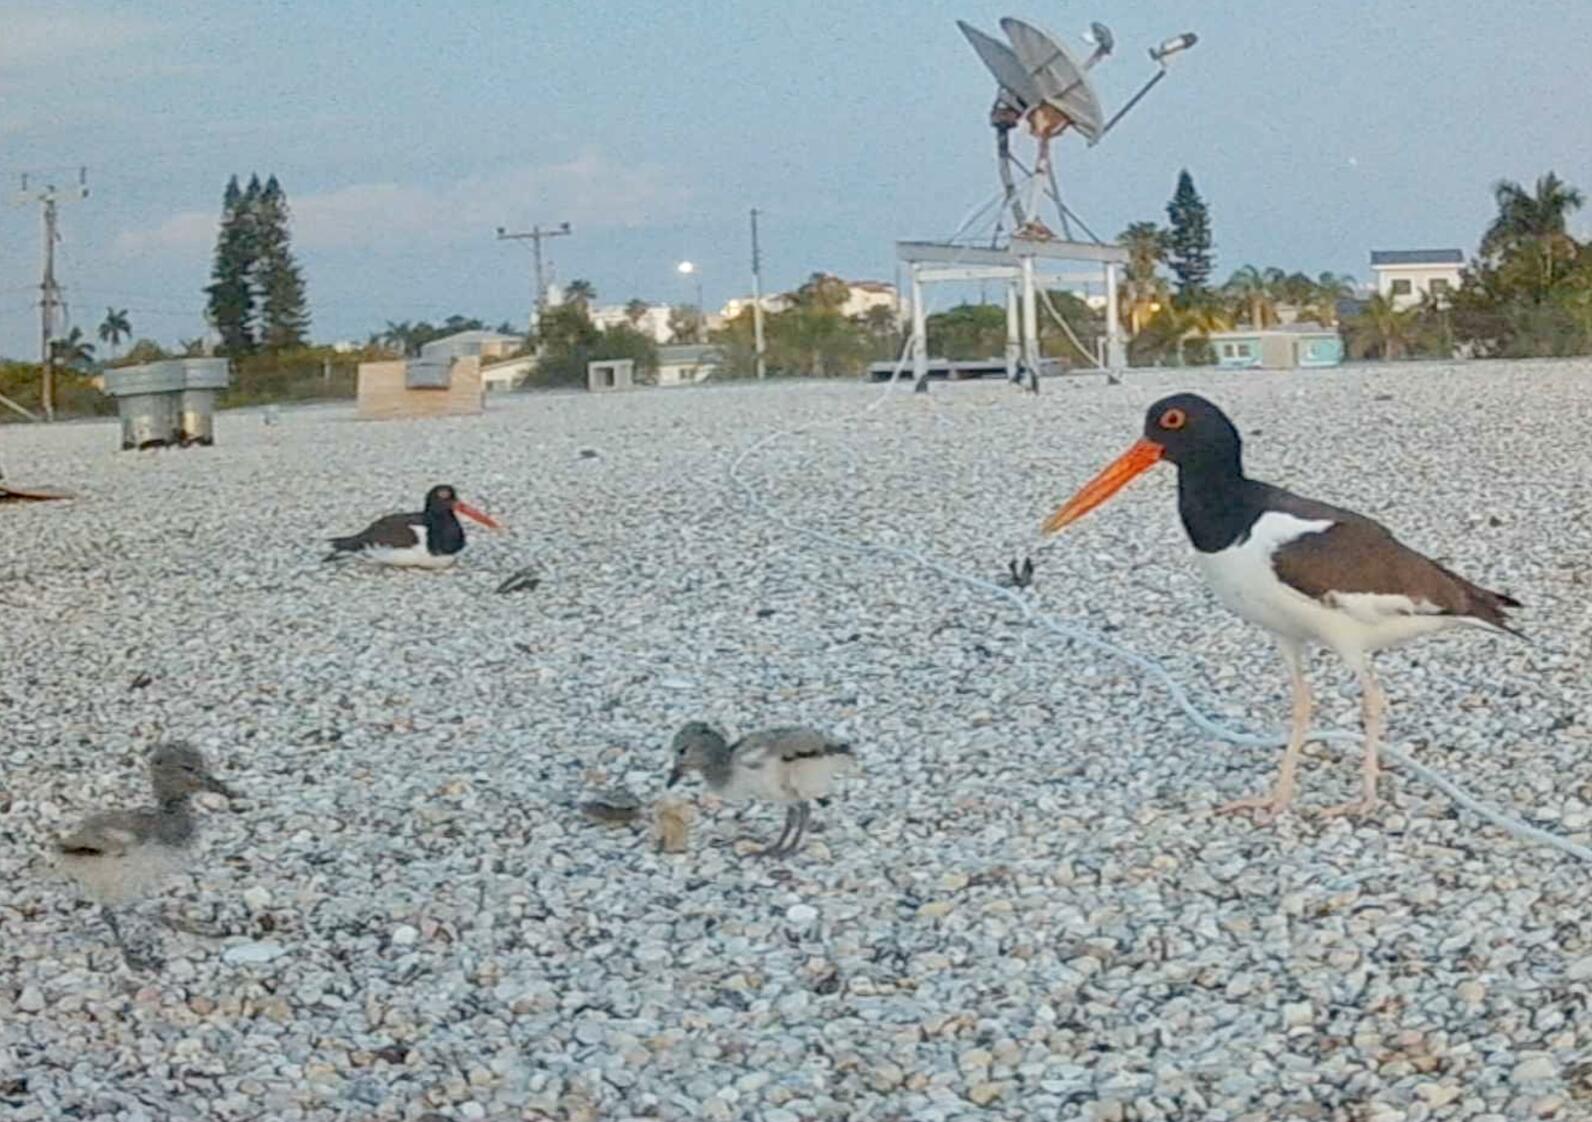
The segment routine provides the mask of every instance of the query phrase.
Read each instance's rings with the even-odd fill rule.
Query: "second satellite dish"
[[[1036,135],[1049,138],[1058,135],[1070,125],[1088,139],[1094,140],[1104,128],[1104,113],[1082,65],[1055,38],[1017,18],[1004,17],[1001,24],[1023,69],[1030,77],[1041,101],[1029,109],[1029,126]]]

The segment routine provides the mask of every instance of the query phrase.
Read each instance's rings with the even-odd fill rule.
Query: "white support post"
[[[912,303],[912,332],[911,345],[915,392],[927,392],[928,361],[926,330],[926,312],[923,295],[923,288],[918,266],[915,262],[911,267]]]
[[[1025,364],[1028,369],[1030,387],[1037,392],[1040,363],[1034,260],[1033,256],[1025,254],[1020,258],[1021,263],[1023,352]]]
[[[1117,271],[1115,263],[1107,262],[1104,266],[1104,280],[1106,292],[1106,319],[1107,365],[1113,372],[1123,370],[1127,363],[1119,316],[1117,284]]]
[[[1022,346],[1021,339],[1018,286],[1015,280],[1008,280],[1005,286],[1006,294],[1007,334],[1005,353],[1006,370],[1008,381],[1015,382],[1019,381],[1019,367]]]

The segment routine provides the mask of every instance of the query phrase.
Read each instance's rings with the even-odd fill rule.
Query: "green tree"
[[[1536,180],[1535,190],[1529,193],[1518,183],[1502,179],[1494,185],[1494,197],[1499,212],[1481,239],[1480,252],[1483,257],[1497,259],[1525,244],[1567,235],[1567,217],[1584,205],[1584,196],[1579,190],[1566,184],[1550,171]]]
[[[929,357],[956,361],[984,360],[1004,356],[1007,337],[1007,321],[1005,309],[994,305],[965,303],[926,317],[925,322]]]
[[[1405,356],[1415,332],[1417,313],[1415,309],[1399,309],[1390,297],[1377,293],[1368,300],[1361,312],[1347,323],[1350,354],[1356,358],[1398,359]]]
[[[526,386],[585,385],[589,362],[613,359],[632,359],[639,379],[645,381],[655,375],[658,358],[657,346],[650,337],[623,323],[602,331],[595,327],[581,304],[570,302],[546,310],[540,321],[541,352],[532,377],[526,381]]]
[[[55,365],[70,368],[81,368],[93,362],[95,348],[83,334],[81,328],[74,326],[67,335],[53,339],[50,344],[50,352]]]
[[[595,287],[590,281],[582,279],[574,279],[565,287],[564,294],[566,302],[579,305],[589,313],[590,307],[595,301],[597,295]]]
[[[1119,244],[1129,252],[1129,259],[1124,269],[1123,285],[1119,294],[1122,319],[1131,336],[1138,334],[1162,305],[1170,302],[1166,283],[1159,273],[1159,268],[1167,259],[1172,247],[1172,235],[1152,222],[1140,221],[1129,225],[1119,236]]]
[[[671,339],[677,343],[686,341],[701,342],[705,321],[699,309],[689,304],[682,304],[671,307],[668,318],[668,326]]]
[[[1338,322],[1338,305],[1340,301],[1352,299],[1354,292],[1353,281],[1351,277],[1324,271],[1316,279],[1310,296],[1309,309],[1313,319],[1325,326],[1335,326]]]
[[[170,357],[166,351],[156,341],[146,338],[140,338],[129,348],[124,361],[129,364],[137,364],[157,361]]]
[[[632,298],[625,304],[624,313],[631,325],[636,326],[640,324],[649,311],[649,306],[647,302],[639,298]]]
[[[1266,273],[1252,265],[1245,265],[1234,272],[1224,286],[1224,293],[1236,309],[1240,311],[1252,328],[1259,329],[1274,325],[1278,320],[1276,305],[1275,282]]]
[[[224,194],[222,212],[211,274],[212,282],[207,288],[207,317],[221,336],[221,350],[230,356],[251,352],[255,344],[253,326],[255,303],[252,275],[257,254],[254,218],[254,204],[258,196],[258,180],[251,180],[248,192],[241,189],[236,174],[229,179]]]
[[[792,295],[795,306],[821,309],[838,312],[850,298],[850,286],[838,277],[831,274],[816,272]]]
[[[1169,261],[1177,280],[1178,295],[1185,297],[1206,288],[1214,268],[1210,219],[1207,206],[1196,190],[1190,173],[1185,169],[1180,172],[1174,195],[1167,208],[1170,225]]]
[[[131,337],[130,321],[126,309],[118,310],[107,306],[105,318],[98,327],[98,337],[111,347],[113,359],[116,355],[116,351],[123,338]]]
[[[256,251],[253,279],[259,298],[260,314],[259,340],[267,349],[280,350],[303,346],[308,328],[309,316],[304,281],[291,249],[290,213],[286,197],[276,177],[271,175],[257,196],[255,213]]]

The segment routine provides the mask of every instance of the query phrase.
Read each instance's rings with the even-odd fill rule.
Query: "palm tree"
[[[1497,262],[1518,254],[1531,262],[1529,286],[1536,301],[1543,300],[1555,281],[1556,265],[1573,263],[1578,248],[1567,232],[1567,217],[1585,203],[1581,191],[1566,184],[1551,171],[1536,180],[1534,192],[1529,193],[1518,183],[1501,179],[1493,189],[1499,213],[1484,235],[1480,247],[1480,255]]]
[[[54,365],[69,367],[80,367],[93,361],[95,347],[83,335],[81,328],[74,326],[67,335],[52,340],[50,344],[50,353]]]
[[[626,319],[634,326],[638,326],[650,310],[647,302],[639,298],[632,298],[625,304],[624,311]]]
[[[1224,287],[1224,292],[1237,308],[1245,312],[1252,328],[1259,329],[1275,324],[1278,318],[1276,309],[1275,282],[1271,274],[1280,274],[1280,270],[1269,270],[1265,274],[1252,265],[1246,265],[1233,273]]]
[[[131,336],[131,327],[126,309],[117,310],[108,306],[105,318],[98,328],[98,336],[102,342],[107,342],[112,350],[112,358],[116,357],[116,352],[122,339]]]
[[[197,357],[204,355],[205,340],[202,336],[188,339],[179,339],[179,346],[184,357]],[[372,345],[376,342],[379,337],[372,335]]]
[[[1398,309],[1391,297],[1378,293],[1368,299],[1361,313],[1348,322],[1351,354],[1356,358],[1379,357],[1385,359],[1395,359],[1403,357],[1413,334],[1417,313],[1415,309]]]
[[[1497,256],[1522,243],[1542,238],[1565,235],[1568,216],[1582,207],[1585,198],[1580,191],[1566,184],[1551,171],[1537,179],[1534,193],[1528,193],[1519,183],[1500,179],[1493,188],[1499,213],[1484,235],[1480,247],[1482,256]]]
[[[590,281],[582,279],[572,279],[566,287],[564,293],[566,302],[580,306],[584,310],[589,311],[590,305],[595,302],[597,294],[595,287]]]
[[[1354,298],[1353,278],[1326,271],[1320,274],[1313,285],[1313,291],[1309,299],[1310,309],[1316,320],[1324,326],[1334,326],[1338,320],[1337,308],[1339,301]]]
[[[1158,274],[1157,269],[1167,258],[1170,248],[1170,234],[1152,222],[1142,221],[1131,224],[1119,236],[1119,244],[1128,251],[1129,259],[1124,270],[1124,283],[1122,293],[1122,314],[1130,336],[1138,335],[1160,308],[1169,302],[1167,283]]]
[[[399,322],[387,321],[385,330],[382,335],[382,339],[402,357],[412,354],[411,346],[416,334],[415,326],[409,321],[403,321]]]

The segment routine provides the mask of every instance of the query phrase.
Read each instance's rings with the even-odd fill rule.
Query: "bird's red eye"
[[[1187,424],[1187,415],[1182,409],[1172,408],[1165,411],[1158,420],[1160,427],[1167,430],[1179,430]]]

